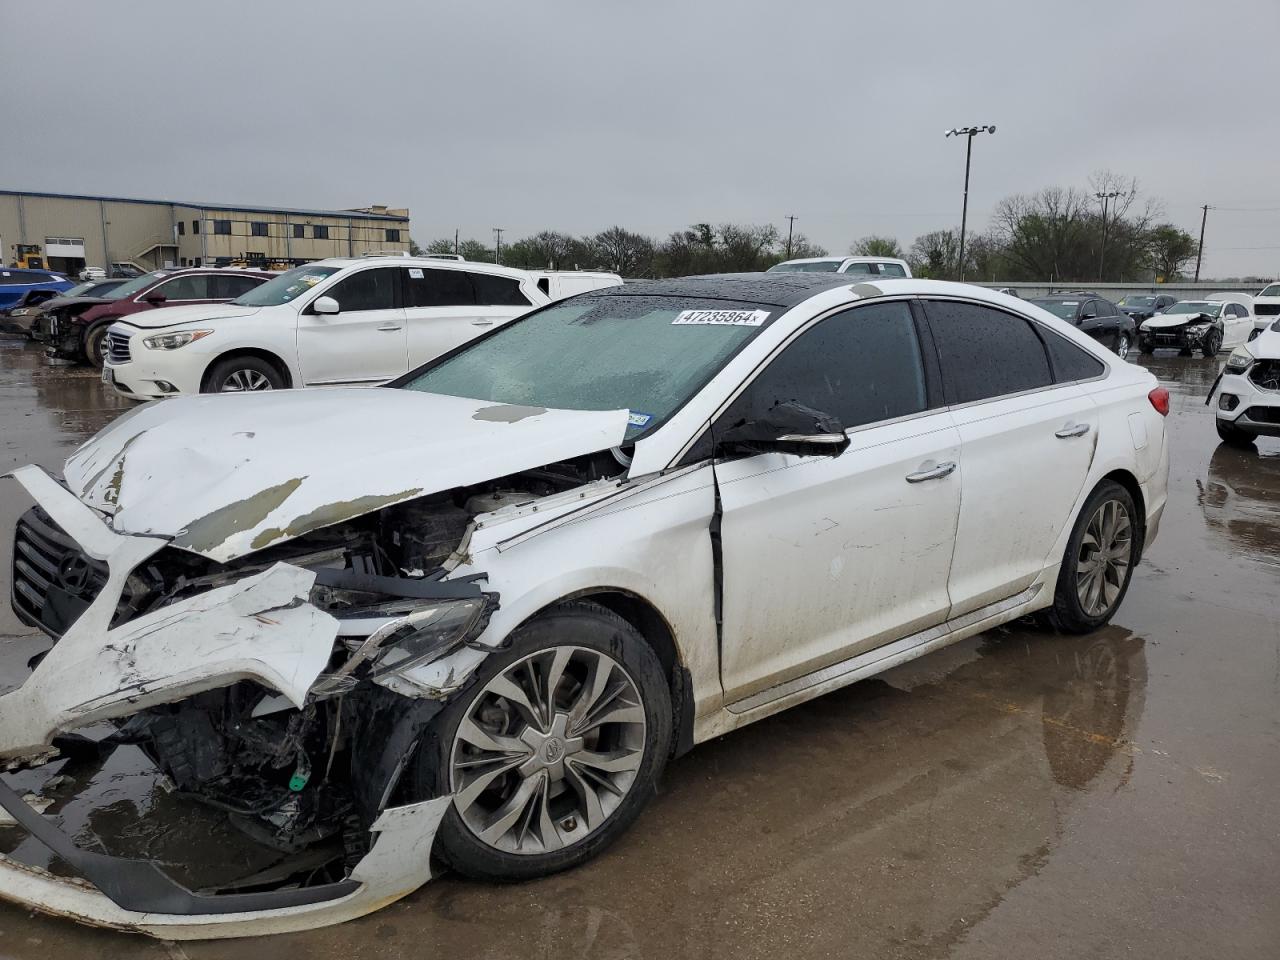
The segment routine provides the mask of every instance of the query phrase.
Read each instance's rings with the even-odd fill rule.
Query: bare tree
[[[619,226],[614,226],[595,235],[590,242],[598,257],[612,269],[623,276],[645,276],[651,274],[655,250],[655,244],[651,238],[627,230]]]

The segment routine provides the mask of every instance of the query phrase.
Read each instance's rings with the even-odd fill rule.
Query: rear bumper
[[[106,582],[21,685],[0,697],[0,769],[29,765],[56,754],[55,738],[98,721],[117,719],[246,680],[255,681],[301,707],[333,650],[339,623],[308,601],[316,573],[284,563],[113,626],[113,616],[130,574],[167,543],[162,538],[118,535],[96,513],[37,467],[24,467],[11,474],[90,560],[106,565]],[[72,840],[29,806],[0,777],[0,805],[33,838],[68,864],[82,879],[67,880],[0,855],[0,898],[30,909],[95,925],[177,939],[231,937],[292,931],[338,923],[370,912],[404,896],[431,878],[430,850],[451,796],[383,810],[372,823],[373,844],[344,880],[326,885],[251,894],[195,894],[170,879],[152,863],[110,857],[77,848]]]

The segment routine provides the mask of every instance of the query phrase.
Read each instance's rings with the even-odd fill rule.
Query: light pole
[[[980,125],[949,129],[945,132],[944,137],[959,136],[963,135],[967,137],[964,189],[962,212],[962,221],[959,246],[958,279],[963,282],[964,276],[964,254],[967,220],[967,201],[968,195],[972,144],[973,138],[980,133],[988,133],[993,134],[997,131],[995,125]]]
[[[1107,218],[1108,202],[1123,195],[1122,191],[1110,191],[1108,192],[1096,192],[1094,196],[1102,201],[1102,233],[1100,249],[1100,258],[1098,279],[1100,283],[1104,280],[1105,247],[1107,236]]]

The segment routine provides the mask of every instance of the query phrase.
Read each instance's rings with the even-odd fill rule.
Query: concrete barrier
[[[1199,283],[1183,282],[1163,284],[1139,283],[1109,284],[1091,283],[1059,283],[1052,286],[1045,282],[979,282],[974,285],[995,289],[1009,287],[1017,290],[1020,296],[1029,299],[1059,292],[1088,290],[1114,302],[1129,294],[1168,294],[1179,300],[1205,299],[1214,293],[1229,292],[1257,295],[1265,284],[1254,282],[1246,284],[1203,281]]]

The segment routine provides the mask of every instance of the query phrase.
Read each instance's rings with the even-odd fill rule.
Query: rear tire
[[[511,882],[543,877],[579,865],[600,853],[627,829],[653,795],[670,750],[672,714],[669,687],[655,652],[631,624],[597,604],[582,601],[562,603],[516,629],[508,648],[489,654],[465,690],[454,696],[429,727],[407,773],[410,789],[419,797],[454,796],[438,831],[434,853],[459,872],[478,879]],[[503,691],[527,698],[524,703],[503,695]],[[543,691],[559,676],[549,697]],[[608,767],[593,765],[608,756]],[[529,719],[547,714],[551,721]]]
[[[1217,431],[1221,441],[1231,446],[1245,448],[1254,446],[1257,434],[1239,427],[1230,422],[1215,418]]]
[[[210,370],[201,389],[201,393],[246,392],[283,389],[286,385],[284,378],[273,364],[260,357],[249,355],[235,356],[218,361]]]
[[[1130,338],[1128,334],[1123,332],[1118,335],[1115,350],[1115,352],[1120,359],[1127,360],[1130,348]]]
[[[1056,585],[1053,605],[1045,614],[1050,626],[1064,633],[1083,634],[1097,629],[1109,621],[1124,599],[1141,549],[1141,525],[1133,498],[1124,487],[1112,480],[1101,481],[1084,503],[1068,542]]]

